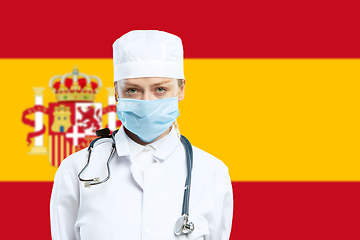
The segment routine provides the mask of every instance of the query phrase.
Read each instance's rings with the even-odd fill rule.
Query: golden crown
[[[63,105],[59,105],[61,106],[55,106],[54,110],[54,114],[68,113],[72,112],[70,110],[70,107]]]
[[[50,79],[49,86],[52,89],[56,96],[56,100],[59,102],[77,101],[84,102],[92,102],[95,100],[95,96],[98,92],[102,84],[100,79],[96,76],[91,75],[87,75],[83,73],[80,73],[75,65],[73,72],[68,74],[54,76]]]

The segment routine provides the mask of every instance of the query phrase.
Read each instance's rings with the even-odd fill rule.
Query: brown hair
[[[184,83],[183,79],[177,79],[178,81],[178,86],[181,87],[185,84]]]

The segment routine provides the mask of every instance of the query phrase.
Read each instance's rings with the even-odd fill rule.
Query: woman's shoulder
[[[76,169],[83,168],[86,163],[88,159],[89,153],[89,149],[90,148],[86,147],[72,154],[67,157],[61,162],[60,167],[65,167],[66,169],[70,169],[74,168]],[[91,150],[91,159],[96,159],[100,156],[97,155],[107,155],[108,153],[111,149],[112,140],[110,139],[102,139],[98,141],[97,141],[94,146]]]
[[[71,168],[75,167],[81,163],[83,163],[86,158],[88,153],[87,148],[84,148],[80,150],[74,153],[73,153],[65,158],[61,163],[59,168]]]

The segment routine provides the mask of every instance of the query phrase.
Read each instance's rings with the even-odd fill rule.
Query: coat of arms
[[[102,118],[106,113],[108,121],[107,126],[112,132],[121,125],[120,121],[116,120],[116,112],[114,92],[114,88],[107,88],[108,92],[108,106],[103,108],[102,103],[94,103],[95,97],[102,85],[101,80],[95,76],[90,76],[83,73],[79,73],[78,69],[75,67],[72,73],[54,76],[50,79],[49,86],[56,96],[57,103],[49,103],[48,107],[43,106],[43,97],[42,93],[45,88],[33,88],[35,92],[35,106],[24,111],[22,118],[23,123],[34,127],[35,131],[28,134],[27,141],[30,146],[34,137],[34,145],[29,154],[47,154],[49,157],[49,162],[54,166],[58,167],[63,159],[69,155],[87,146],[96,136],[94,131],[103,127],[103,123]],[[47,129],[43,122],[43,114],[49,115],[48,130],[48,150],[44,146],[44,142],[43,135]],[[33,113],[35,114],[35,120],[31,120],[27,116]]]

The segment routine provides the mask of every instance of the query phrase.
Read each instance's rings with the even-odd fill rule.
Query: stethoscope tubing
[[[191,180],[191,176],[193,164],[193,154],[192,147],[188,139],[182,135],[180,139],[185,149],[186,158],[187,166],[187,177],[185,183],[184,196],[182,210],[182,215],[187,214],[185,215],[189,215],[189,206],[190,192]]]
[[[81,175],[88,166],[90,162],[91,153],[95,143],[97,141],[104,138],[105,137],[100,137],[93,140],[90,144],[88,148],[88,157],[87,162],[83,169],[79,172],[78,177],[79,180],[85,182],[84,186],[87,187],[89,187],[93,185],[97,185],[103,183],[105,183],[109,179],[111,175],[110,168],[109,164],[113,157],[115,152],[116,152],[115,135],[116,134],[118,130],[117,130],[112,133],[111,137],[113,141],[112,148],[110,155],[108,158],[107,163],[107,177],[101,181],[100,182],[99,178],[87,179],[83,179],[82,180]]]

